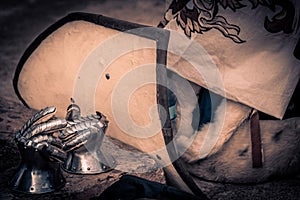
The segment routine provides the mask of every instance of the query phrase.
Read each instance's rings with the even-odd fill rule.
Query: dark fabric
[[[185,192],[173,187],[165,185],[160,183],[154,182],[134,176],[130,175],[123,175],[120,180],[116,182],[108,188],[98,197],[92,198],[95,200],[132,200],[142,198],[158,199],[165,200],[172,200],[176,199],[185,200],[201,200],[197,197]]]
[[[199,101],[198,99],[200,114],[200,119],[198,129],[200,130],[204,124],[206,124],[213,121],[215,116],[215,112],[220,103],[225,98],[212,92],[207,89],[203,88],[201,88],[199,95]]]
[[[208,89],[202,88],[201,88],[199,96],[199,101],[200,117],[201,117],[199,123],[199,128],[203,127],[201,126],[203,125],[210,122],[211,120],[212,115],[211,108],[211,100]]]

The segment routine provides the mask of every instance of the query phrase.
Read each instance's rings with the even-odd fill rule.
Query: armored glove
[[[67,158],[63,165],[63,169],[71,173],[82,174],[92,174],[101,173],[109,170],[115,166],[115,160],[111,156],[102,153],[100,149],[108,123],[105,116],[98,112],[95,114],[89,115],[85,117],[81,117],[80,110],[79,106],[73,102],[69,107],[68,106],[66,120],[67,118],[67,127],[61,131],[59,137],[62,141],[62,149],[68,153]]]
[[[17,132],[15,139],[21,156],[21,162],[15,175],[10,183],[11,189],[20,192],[34,194],[46,193],[54,191],[64,186],[65,180],[60,170],[60,164],[56,160],[62,161],[66,159],[66,153],[60,149],[61,143],[55,136],[58,132],[58,130],[67,126],[67,121],[64,119],[53,118],[56,111],[56,107],[48,107],[38,112],[29,120],[24,125],[21,130]]]
[[[105,116],[98,112],[94,115],[90,115],[85,117],[80,117],[80,108],[74,102],[68,107],[66,119],[55,118],[54,115],[56,111],[56,107],[47,107],[39,111],[29,120],[25,123],[21,130],[17,132],[15,139],[21,156],[21,162],[15,175],[10,183],[11,189],[20,192],[34,194],[46,193],[54,191],[64,186],[65,180],[60,171],[60,162],[63,162],[63,169],[69,172],[83,174],[92,174],[104,172],[115,166],[115,162],[113,158],[108,156],[105,157],[100,150],[101,145],[108,122]]]

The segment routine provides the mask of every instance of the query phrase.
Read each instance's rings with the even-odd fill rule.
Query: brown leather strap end
[[[252,153],[252,162],[253,168],[261,168],[263,165],[263,152],[262,145],[260,128],[259,119],[259,115],[257,111],[258,110],[253,110],[253,111],[250,117],[250,127],[251,135]]]

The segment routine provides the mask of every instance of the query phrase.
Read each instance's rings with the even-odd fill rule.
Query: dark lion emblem
[[[160,23],[159,23],[158,27],[164,27],[170,20],[175,19],[177,23],[183,30],[186,36],[191,37],[191,33],[202,33],[210,30],[215,29],[222,33],[226,37],[237,43],[242,43],[246,41],[239,37],[240,27],[227,21],[227,19],[219,14],[219,7],[221,6],[225,9],[230,9],[234,12],[246,6],[242,2],[244,0],[173,0]],[[274,16],[270,20],[266,15],[264,23],[264,27],[267,31],[272,33],[283,32],[288,34],[293,32],[293,26],[295,15],[295,6],[291,1],[287,0],[248,0],[252,5],[252,9],[262,6],[269,8],[270,10],[274,12]],[[300,39],[294,51],[294,56],[299,59],[300,57]],[[275,8],[276,6],[281,8],[279,12],[276,13]]]

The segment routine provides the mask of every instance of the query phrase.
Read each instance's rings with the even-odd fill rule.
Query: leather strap
[[[253,168],[261,168],[263,165],[262,146],[260,128],[259,119],[259,115],[257,110],[253,110],[253,111],[250,117],[250,128],[251,136],[252,154],[252,164]]]
[[[186,169],[185,164],[182,159],[178,155],[174,143],[173,139],[174,135],[171,124],[169,109],[168,101],[168,97],[167,92],[168,94],[167,84],[167,72],[166,65],[162,63],[158,63],[156,70],[156,75],[158,80],[157,89],[157,103],[161,105],[165,110],[159,109],[159,115],[162,116],[163,112],[167,114],[165,122],[161,121],[162,123],[162,131],[164,139],[165,144],[167,148],[167,151],[174,167],[181,178],[187,185],[195,195],[203,199],[208,199],[206,196],[197,185],[192,178],[190,174]],[[164,54],[165,58],[167,56],[167,52],[162,50],[158,50],[157,53]]]

